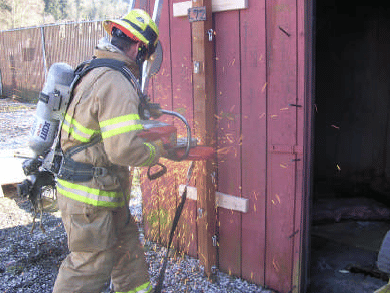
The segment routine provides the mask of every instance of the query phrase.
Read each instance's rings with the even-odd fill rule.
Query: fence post
[[[46,81],[48,71],[47,68],[46,56],[45,45],[44,31],[44,27],[42,25],[40,28],[41,32],[41,36],[42,50],[43,59],[45,75],[45,79]]]

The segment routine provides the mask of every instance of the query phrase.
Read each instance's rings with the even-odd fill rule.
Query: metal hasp
[[[207,32],[209,39],[210,42],[213,41],[213,36],[214,32],[213,29],[209,29]]]
[[[201,71],[194,70],[193,78],[195,131],[202,144],[209,146],[215,146],[215,95],[214,72],[214,60],[213,56],[214,48],[214,44],[213,40],[209,41],[209,36],[207,32],[212,29],[212,0],[192,0],[192,9],[205,8],[206,19],[202,21],[197,21],[191,22],[192,36],[192,60],[196,60],[201,66]],[[196,186],[198,191],[198,211],[202,210],[202,216],[197,218],[198,236],[198,253],[200,261],[205,269],[205,273],[210,277],[213,273],[212,267],[216,266],[216,248],[213,244],[212,236],[216,235],[216,227],[215,190],[212,175],[215,171],[215,165],[212,159],[202,162],[197,162],[198,170]]]
[[[194,74],[199,74],[200,72],[200,62],[198,61],[194,61]]]

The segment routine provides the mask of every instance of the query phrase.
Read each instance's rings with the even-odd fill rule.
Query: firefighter
[[[152,288],[149,277],[143,249],[139,240],[138,231],[135,221],[129,214],[128,202],[131,178],[128,166],[149,166],[155,164],[161,156],[167,156],[161,142],[146,143],[136,135],[142,128],[138,111],[139,98],[133,84],[120,72],[107,67],[98,67],[86,74],[75,88],[73,98],[66,114],[61,133],[61,147],[68,162],[74,162],[69,167],[78,170],[83,166],[92,166],[93,178],[84,182],[79,175],[70,175],[64,179],[58,178],[58,200],[64,226],[67,233],[70,253],[62,263],[54,287],[54,293],[75,292],[102,292],[110,279],[114,292],[151,292]],[[107,20],[102,24],[112,39],[102,38],[96,48],[95,57],[124,61],[135,77],[139,78],[142,62],[153,54],[157,44],[159,31],[155,23],[144,10],[135,9],[119,20]]]

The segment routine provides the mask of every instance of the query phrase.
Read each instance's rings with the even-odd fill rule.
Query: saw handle
[[[149,167],[147,172],[147,176],[149,180],[154,180],[164,175],[167,171],[167,167],[164,165],[160,163],[156,163],[155,165]],[[151,173],[151,169],[156,165],[161,167],[162,168],[152,174]]]
[[[185,124],[187,132],[187,140],[184,154],[182,156],[174,158],[171,159],[178,162],[181,161],[186,160],[190,152],[192,137],[191,133],[191,129],[185,117],[180,114],[175,112],[162,109],[161,108],[161,113],[164,114],[174,116],[178,118]]]

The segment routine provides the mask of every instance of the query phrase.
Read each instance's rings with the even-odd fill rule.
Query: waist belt
[[[84,182],[92,180],[92,178],[97,177],[104,177],[109,173],[109,169],[102,167],[94,167],[93,165],[84,163],[76,162],[69,158],[64,158],[60,169],[58,174],[58,178],[68,181],[73,182]]]
[[[72,182],[84,182],[92,180],[92,178],[97,177],[103,177],[109,174],[113,168],[99,167],[93,166],[92,164],[77,162],[72,159],[72,156],[87,148],[96,144],[102,140],[102,138],[100,134],[93,138],[89,143],[73,147],[68,150],[63,156],[60,168],[59,169],[57,177],[64,180]]]

